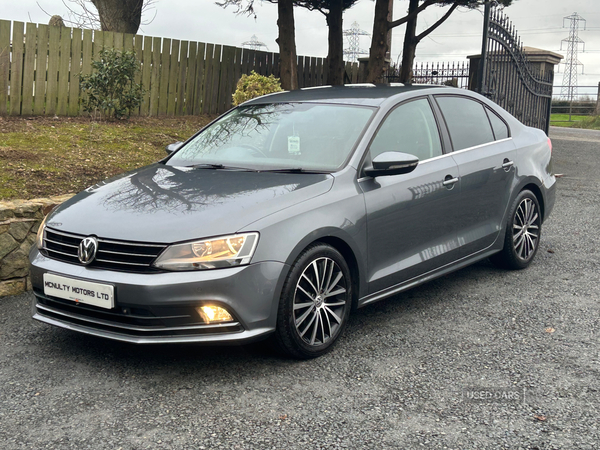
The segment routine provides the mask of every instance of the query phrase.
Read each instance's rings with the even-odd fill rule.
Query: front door
[[[408,174],[362,178],[359,183],[364,193],[367,215],[368,268],[369,295],[422,274],[454,260],[458,245],[457,238],[457,223],[459,219],[460,183],[458,169],[450,154],[443,155],[438,127],[428,99],[422,98],[399,105],[388,115],[371,144],[366,164],[378,155],[387,151],[397,151],[417,156],[420,162],[414,171]]]

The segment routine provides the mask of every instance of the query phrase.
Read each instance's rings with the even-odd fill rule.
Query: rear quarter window
[[[488,115],[496,140],[504,139],[509,137],[510,135],[508,127],[504,121],[493,111],[490,108],[486,107],[486,111]]]

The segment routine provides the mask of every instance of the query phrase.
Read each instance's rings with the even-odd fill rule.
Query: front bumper
[[[178,343],[193,342],[210,344],[247,342],[258,339],[274,331],[281,288],[288,268],[285,264],[271,261],[252,264],[247,266],[191,272],[167,272],[147,274],[128,273],[97,269],[65,263],[45,257],[34,247],[30,254],[31,279],[35,298],[32,306],[34,319],[53,325],[87,334],[134,343]],[[89,281],[114,285],[115,307],[110,310],[44,295],[43,278],[44,272]],[[234,321],[220,324],[204,324],[194,308],[208,303],[225,307],[234,316]]]

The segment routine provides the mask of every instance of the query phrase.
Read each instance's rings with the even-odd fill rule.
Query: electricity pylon
[[[586,22],[584,18],[575,12],[571,15],[563,18],[563,27],[566,20],[570,20],[570,27],[569,38],[561,40],[561,51],[563,43],[567,42],[567,56],[564,63],[565,67],[561,92],[561,98],[570,101],[576,100],[578,83],[577,78],[578,66],[582,66],[582,74],[583,72],[583,64],[578,60],[577,56],[579,44],[583,44],[583,51],[585,51],[585,42],[579,38],[578,34],[581,22],[583,22],[583,30],[585,30]]]
[[[262,42],[258,41],[258,39],[256,35],[252,35],[251,39],[250,41],[246,41],[241,44],[243,48],[247,48],[253,50],[261,50],[262,47],[265,47],[268,51],[268,49],[267,45]]]
[[[370,34],[365,31],[361,30],[359,25],[355,20],[352,24],[350,29],[343,31],[343,35],[348,38],[348,48],[344,50],[344,55],[347,56],[347,61],[354,62],[358,60],[359,55],[368,53],[367,51],[360,48],[359,36],[364,35],[368,36]]]

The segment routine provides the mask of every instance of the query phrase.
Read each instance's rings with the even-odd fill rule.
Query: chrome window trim
[[[471,147],[457,151],[452,152],[443,154],[423,161],[419,161],[419,165],[425,164],[429,162],[435,161],[448,156],[459,154],[464,152],[473,150],[487,146],[507,141],[513,140],[512,136],[500,140],[488,142],[486,143]],[[356,179],[359,183],[368,179],[372,179],[372,177],[366,176]]]
[[[481,144],[456,151],[451,152],[440,156],[428,159],[418,163],[420,164],[424,164],[428,162],[436,160],[442,157],[459,154],[464,152],[473,150],[485,147],[490,145],[512,140],[512,137],[508,137],[500,140],[487,142],[488,143]]]

